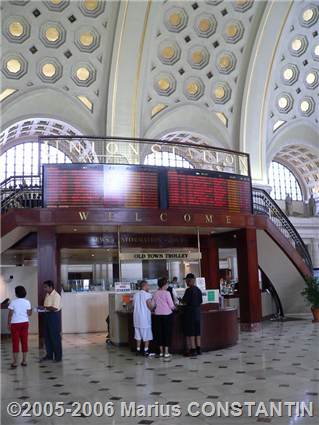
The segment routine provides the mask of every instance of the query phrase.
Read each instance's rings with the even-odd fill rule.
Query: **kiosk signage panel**
[[[203,293],[206,289],[206,285],[205,278],[203,277],[200,277],[196,278],[196,285]]]
[[[219,303],[219,290],[207,290],[207,302],[210,303]]]
[[[122,260],[166,260],[178,261],[179,260],[201,260],[201,252],[174,252],[159,252],[137,253],[133,252],[129,253],[120,253],[118,257]]]
[[[115,292],[120,293],[131,292],[131,284],[126,282],[115,282]]]

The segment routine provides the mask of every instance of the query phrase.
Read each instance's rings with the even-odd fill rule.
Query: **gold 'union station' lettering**
[[[89,212],[80,211],[79,214],[80,217],[82,221],[86,221],[88,219],[89,213]]]

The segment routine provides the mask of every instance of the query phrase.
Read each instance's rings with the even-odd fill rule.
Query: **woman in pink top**
[[[172,316],[172,312],[175,308],[171,295],[167,290],[168,286],[168,282],[166,278],[162,278],[158,280],[158,286],[159,288],[156,292],[153,297],[153,303],[155,304],[154,319],[155,335],[157,343],[160,349],[160,357],[164,357],[166,358],[171,357],[168,350],[171,343]]]

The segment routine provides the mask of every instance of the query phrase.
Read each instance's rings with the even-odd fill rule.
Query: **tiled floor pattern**
[[[319,359],[319,326],[308,319],[281,323],[275,322],[264,322],[261,332],[241,333],[239,344],[230,348],[208,353],[193,359],[176,356],[168,363],[159,359],[138,357],[124,348],[110,348],[105,345],[105,336],[101,334],[67,335],[63,336],[64,358],[61,364],[47,363],[41,365],[38,361],[40,355],[35,335],[30,337],[30,354],[28,367],[10,370],[11,350],[10,341],[2,342],[2,424],[57,424],[61,425],[78,424],[116,424],[175,425],[202,424],[244,425],[263,423],[290,425],[318,425]],[[187,416],[187,404],[192,401],[204,402],[262,401],[267,403],[271,400],[294,401],[314,401],[316,417],[249,417],[245,415],[240,417],[193,417]],[[29,401],[64,401],[66,408],[74,401],[113,401],[117,413],[113,418],[99,417],[71,417],[69,413],[62,417],[26,417],[12,418],[5,413],[8,403],[16,400],[20,402]],[[143,405],[158,403],[165,406],[177,403],[181,406],[182,417],[120,417],[120,403],[124,401],[129,402],[134,401]]]

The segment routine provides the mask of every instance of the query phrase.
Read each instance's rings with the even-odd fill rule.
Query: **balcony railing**
[[[10,208],[33,208],[42,206],[42,187],[41,180],[40,176],[30,175],[31,176],[26,175],[24,176],[12,176],[6,179],[0,184],[1,198],[1,211],[6,212]]]

